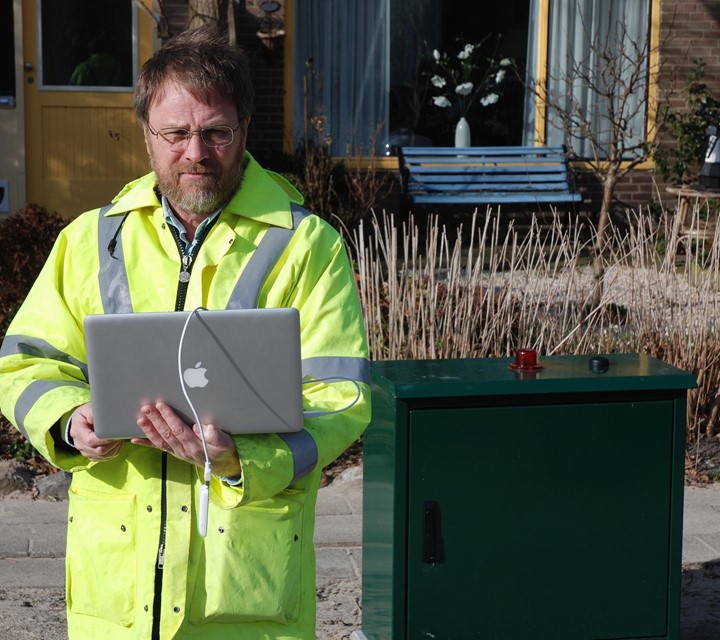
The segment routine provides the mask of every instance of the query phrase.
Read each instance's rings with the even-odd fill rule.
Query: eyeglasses
[[[207,147],[216,148],[221,148],[230,145],[234,140],[234,133],[240,128],[240,124],[235,128],[225,125],[217,125],[192,131],[182,128],[170,127],[156,130],[148,123],[147,125],[150,132],[157,138],[162,138],[169,146],[171,151],[176,152],[182,152],[187,146],[192,136],[199,135],[202,141]]]

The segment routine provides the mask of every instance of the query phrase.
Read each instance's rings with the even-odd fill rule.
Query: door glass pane
[[[133,53],[133,4],[127,0],[39,0],[41,78],[43,88],[61,87],[65,90],[74,88],[78,90],[115,90],[119,88],[131,89],[135,75]]]
[[[15,97],[15,60],[13,4],[11,0],[0,1],[0,105],[5,106],[13,106]]]

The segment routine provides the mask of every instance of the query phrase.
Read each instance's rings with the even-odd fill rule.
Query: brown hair
[[[183,32],[170,40],[157,51],[144,64],[137,79],[134,94],[134,105],[137,118],[143,124],[148,124],[148,113],[154,101],[161,97],[161,88],[167,80],[175,82],[185,89],[196,99],[204,103],[210,103],[212,96],[216,92],[236,105],[239,119],[243,120],[252,113],[254,90],[251,79],[247,56],[243,50],[230,44],[223,32],[214,25],[208,25],[195,30]]]

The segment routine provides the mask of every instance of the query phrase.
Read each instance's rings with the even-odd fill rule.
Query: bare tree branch
[[[634,33],[623,20],[606,22],[612,26],[603,34],[588,26],[579,3],[576,8],[586,46],[577,56],[570,50],[565,69],[550,69],[547,83],[558,88],[552,93],[530,78],[525,85],[547,111],[547,122],[563,133],[563,139],[572,157],[586,160],[591,171],[604,188],[597,226],[596,247],[596,301],[601,297],[602,262],[599,255],[603,245],[605,230],[611,220],[610,215],[617,183],[640,164],[650,159],[659,143],[658,133],[667,118],[667,111],[656,104],[648,105],[650,86],[657,85],[662,65],[650,65],[670,36],[655,48],[651,49],[649,33]],[[648,106],[655,110],[651,115]]]

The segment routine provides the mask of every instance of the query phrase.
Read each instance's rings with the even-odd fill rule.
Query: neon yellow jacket
[[[50,428],[76,407],[90,400],[82,325],[87,313],[168,311],[175,309],[181,260],[176,242],[164,219],[152,173],[126,186],[108,209],[85,212],[64,229],[31,292],[9,328],[0,353],[0,409],[50,462],[74,473],[70,492],[67,555],[67,602],[70,639],[151,639],[154,619],[160,638],[309,639],[315,635],[314,511],[320,472],[363,432],[370,415],[366,340],[354,279],[341,238],[327,223],[299,208],[300,195],[280,177],[261,168],[248,153],[244,182],[202,242],[191,272],[184,308],[296,307],[300,311],[303,375],[319,378],[337,375],[359,381],[362,399],[347,411],[308,420],[299,434],[234,436],[244,479],[236,488],[213,477],[207,539],[197,535],[196,513],[202,470],[163,452],[125,442],[114,460],[96,463],[57,445]],[[356,398],[356,388],[350,381],[329,385],[318,382],[303,388],[305,409],[338,409]],[[128,211],[112,253],[107,248]],[[161,554],[164,569],[156,569]]]

